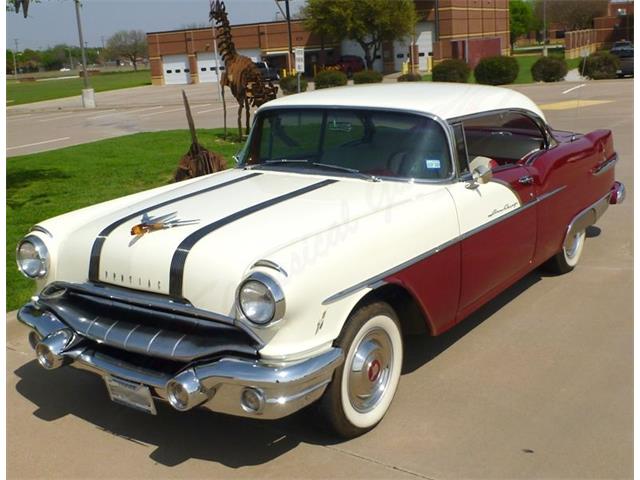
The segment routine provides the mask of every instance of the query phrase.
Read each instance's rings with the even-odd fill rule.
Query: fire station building
[[[403,63],[412,62],[420,71],[429,71],[433,64],[447,58],[462,58],[474,66],[480,58],[489,55],[508,54],[510,49],[508,0],[415,0],[419,20],[413,36],[392,42],[383,43],[381,51],[374,63],[374,69],[386,73],[401,71]],[[216,82],[216,59],[214,53],[213,30],[208,28],[147,33],[152,80],[154,85]],[[286,21],[276,21],[232,26],[233,41],[239,54],[247,56],[257,61],[267,61],[271,67],[282,70],[288,67],[288,34]],[[305,75],[312,75],[319,66],[332,63],[341,55],[353,55],[364,56],[361,48],[356,42],[349,40],[325,43],[316,35],[306,30],[302,20],[291,20],[292,48],[305,47]],[[222,61],[219,67],[223,69]]]

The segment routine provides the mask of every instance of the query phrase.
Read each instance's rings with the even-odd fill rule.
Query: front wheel
[[[342,366],[337,369],[332,380],[320,402],[320,407],[324,417],[335,433],[346,438],[352,438],[367,432],[378,424],[386,413],[394,397],[401,373],[403,356],[403,343],[397,315],[389,305],[383,302],[376,302],[360,308],[352,314],[336,342],[336,346],[342,348],[345,353],[345,360]]]
[[[554,273],[561,274],[567,273],[573,270],[577,264],[581,256],[583,250],[586,237],[586,230],[581,230],[570,234],[567,238],[560,252],[559,252],[546,263],[546,268]]]

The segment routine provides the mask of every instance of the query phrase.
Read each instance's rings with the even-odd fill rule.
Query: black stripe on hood
[[[181,299],[183,286],[184,268],[188,254],[195,244],[203,238],[213,232],[233,222],[274,205],[310,192],[337,182],[337,180],[325,180],[271,199],[252,206],[239,211],[205,226],[192,233],[182,241],[174,253],[171,264],[170,271],[170,284],[169,293],[173,298]]]
[[[188,193],[145,208],[130,214],[112,223],[103,229],[95,240],[91,252],[89,271],[89,280],[95,282],[99,282],[100,258],[102,249],[108,235],[113,232],[116,228],[138,216],[155,209],[161,208],[170,204],[198,195],[205,193],[255,177],[262,174],[256,172],[199,190]]]

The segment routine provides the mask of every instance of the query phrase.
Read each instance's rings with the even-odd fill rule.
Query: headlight
[[[260,272],[253,272],[241,285],[238,292],[238,304],[244,316],[253,323],[262,326],[280,319],[284,316],[285,304],[283,291],[276,281],[269,276]]]
[[[18,245],[16,254],[17,258],[17,265],[20,271],[28,278],[38,278],[46,276],[49,268],[49,255],[48,250],[44,243],[39,237],[32,235],[27,235]]]

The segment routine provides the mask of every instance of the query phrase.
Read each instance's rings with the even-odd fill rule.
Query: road
[[[110,403],[101,380],[87,373],[65,368],[48,373],[38,366],[16,321],[9,318],[7,336],[7,476],[11,478],[373,478],[630,478],[633,472],[633,84],[631,80],[596,82],[563,95],[572,84],[517,86],[544,107],[549,120],[556,128],[581,131],[611,127],[620,157],[616,176],[628,186],[627,203],[610,208],[596,227],[590,229],[581,264],[572,274],[554,277],[535,271],[449,332],[437,338],[413,337],[407,343],[406,361],[397,396],[386,418],[375,430],[357,439],[341,443],[323,433],[311,409],[281,421],[261,422],[228,417],[197,410],[181,414],[161,404],[156,418]],[[574,101],[577,95],[594,102],[576,109]]]

